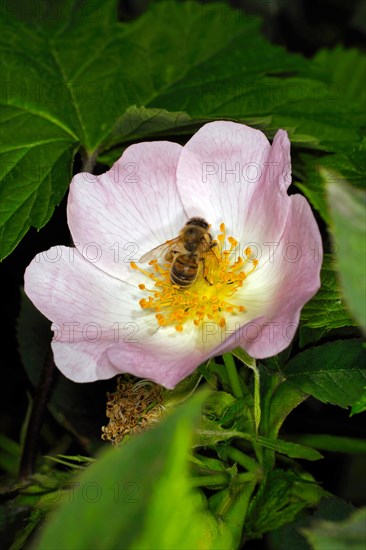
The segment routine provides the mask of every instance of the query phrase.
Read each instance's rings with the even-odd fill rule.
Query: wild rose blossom
[[[68,202],[68,222],[76,248],[56,247],[36,256],[25,272],[25,291],[37,308],[51,321],[54,334],[52,345],[56,366],[69,378],[78,382],[90,382],[126,372],[171,388],[207,359],[240,346],[254,358],[265,358],[276,354],[288,346],[297,329],[301,308],[319,289],[322,257],[321,237],[309,205],[303,196],[286,194],[290,179],[290,143],[285,131],[279,129],[271,145],[262,132],[234,122],[220,121],[204,125],[184,146],[166,141],[147,142],[131,145],[109,171],[99,176],[86,173],[77,174],[72,180]],[[217,244],[214,254],[206,254],[205,277],[202,269],[192,287],[185,289],[175,287],[169,280],[170,265],[164,257],[150,264],[139,263],[139,259],[150,250],[176,237],[189,219],[198,216],[208,221],[210,234]]]

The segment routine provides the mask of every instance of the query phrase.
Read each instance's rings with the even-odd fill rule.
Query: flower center
[[[156,260],[149,261],[150,271],[142,269],[132,261],[131,267],[139,271],[153,283],[153,288],[149,288],[143,283],[139,285],[140,290],[147,293],[147,298],[142,298],[139,302],[142,309],[154,312],[159,326],[174,326],[178,332],[183,331],[186,323],[190,320],[197,327],[201,326],[203,322],[208,320],[216,323],[221,327],[225,327],[227,315],[236,315],[245,311],[245,307],[236,303],[238,297],[234,297],[238,290],[243,287],[244,281],[256,268],[258,260],[251,258],[252,253],[250,247],[245,249],[242,256],[238,255],[239,244],[237,240],[231,236],[226,236],[225,224],[221,223],[220,228],[221,232],[213,242],[214,246],[207,252],[195,257],[196,262],[197,276],[192,285],[188,287],[182,287],[172,283],[170,274],[174,262],[188,261],[186,257],[177,256],[170,262],[165,261],[162,265]]]

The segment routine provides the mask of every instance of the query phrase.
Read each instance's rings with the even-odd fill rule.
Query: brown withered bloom
[[[137,381],[119,377],[117,380],[117,390],[113,393],[107,392],[107,404],[106,415],[109,419],[108,425],[102,427],[102,439],[111,441],[113,445],[118,445],[126,435],[133,434],[144,431],[152,424],[158,421],[165,412],[165,408],[162,404],[163,398],[162,396],[163,388],[147,380],[141,380]]]

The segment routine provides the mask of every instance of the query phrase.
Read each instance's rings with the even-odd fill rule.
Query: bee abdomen
[[[172,283],[177,285],[181,287],[187,287],[191,286],[197,277],[197,273],[198,267],[197,261],[195,257],[188,254],[177,257],[174,262],[171,268],[170,278]]]

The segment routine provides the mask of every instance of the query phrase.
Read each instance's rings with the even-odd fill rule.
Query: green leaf
[[[331,403],[342,407],[346,407],[353,404],[361,397],[366,378],[365,357],[365,351],[358,340],[347,340],[327,343],[307,350],[298,354],[287,363],[285,370],[287,381],[306,393],[311,395],[325,403]]]
[[[327,155],[318,161],[318,166],[319,176],[324,183],[324,196],[325,194],[325,188],[327,183],[337,182],[340,175],[353,186],[360,188],[365,188],[364,167],[366,148],[366,138],[364,137],[359,143],[348,150],[346,154]]]
[[[206,473],[215,472],[226,472],[226,466],[220,459],[209,457],[197,453],[190,457],[190,461],[194,464],[197,469]]]
[[[361,325],[366,329],[366,271],[365,260],[366,254],[365,221],[366,194],[362,191],[353,187],[341,178],[337,178],[333,181],[327,181],[327,187],[328,197],[333,223],[331,227],[337,249],[338,264],[342,288],[346,299],[352,313]]]
[[[155,88],[145,106],[167,108],[171,111],[183,110],[194,116],[206,116],[217,110],[239,94],[242,96],[236,106],[236,115],[248,87],[243,88],[242,76],[246,74],[251,86],[259,78],[267,73],[275,74],[291,69],[304,68],[306,62],[299,56],[286,54],[282,48],[271,46],[259,32],[259,21],[234,10],[227,10],[226,4],[220,3],[203,6],[194,2],[164,2],[153,4],[148,12],[130,27],[129,36],[137,39],[139,44],[147,50],[154,53],[150,59]],[[254,114],[254,105],[249,116],[264,116],[258,108]],[[225,13],[225,25],[223,25],[223,9]],[[240,82],[240,90],[236,85]],[[178,109],[173,106],[180,104]],[[159,31],[157,36],[157,24]]]
[[[71,179],[74,153],[81,147],[87,157],[94,157],[121,114],[132,104],[143,102],[142,96],[148,94],[147,75],[143,74],[141,60],[145,54],[140,47],[130,42],[122,25],[116,21],[116,0],[108,0],[101,5],[91,4],[87,6],[65,0],[58,3],[58,11],[50,15],[49,8],[33,2],[29,9],[17,9],[14,2],[6,2],[4,8],[4,23],[2,27],[1,56],[4,87],[2,98],[3,135],[6,140],[1,149],[1,217],[0,236],[2,245],[1,258],[10,253],[31,226],[41,228],[50,218],[54,208],[61,200]]]
[[[318,508],[314,511],[313,517],[319,519],[323,519],[337,522],[342,521],[349,517],[356,509],[351,503],[340,498],[328,494],[320,500]]]
[[[328,333],[328,329],[323,327],[317,328],[311,328],[303,324],[300,324],[299,331],[299,344],[300,348],[306,347],[310,344],[316,344],[320,340]]]
[[[98,157],[98,162],[110,166],[120,158],[125,147],[120,145],[123,143],[154,137],[157,139],[165,139],[170,136],[174,136],[174,142],[179,135],[190,135],[196,131],[202,124],[211,119],[199,119],[193,120],[186,112],[170,112],[164,109],[160,109],[140,107],[134,105],[126,109],[128,110],[117,120],[111,133],[103,144],[102,148],[103,152]]]
[[[271,544],[271,548],[273,544],[273,550],[281,550],[285,548],[293,548],[297,550],[311,550],[310,546],[304,537],[301,533],[301,529],[310,525],[311,521],[315,519],[319,520],[319,518],[334,521],[338,521],[346,519],[355,509],[351,504],[339,498],[328,495],[321,499],[317,508],[312,516],[301,516],[293,522],[285,525],[279,529],[270,534]],[[319,496],[322,496],[321,488],[318,486]]]
[[[145,548],[169,549],[226,547],[229,543],[221,540],[216,522],[213,517],[203,510],[202,501],[190,487],[188,479],[188,453],[191,441],[192,429],[202,407],[203,394],[195,396],[155,428],[137,436],[121,447],[109,449],[76,480],[73,489],[73,499],[65,498],[58,511],[50,516],[37,542],[37,547],[41,550],[52,548],[56,539],[59,547],[79,549],[92,548],[133,548],[141,550]],[[119,521],[110,521],[117,517]]]
[[[243,364],[252,369],[256,367],[256,360],[252,357],[247,354],[243,348],[237,347],[232,352],[232,354],[240,360]]]
[[[327,182],[337,181],[340,175],[353,185],[361,188],[365,186],[364,175],[364,163],[366,148],[366,140],[364,136],[356,143],[349,143],[349,147],[342,153],[327,155],[320,157],[308,154],[300,154],[300,163],[294,165],[294,169],[297,177],[300,177],[301,181],[294,180],[295,185],[301,190],[312,205],[316,209],[327,224],[330,224],[330,214],[327,201],[326,192],[326,188]]]
[[[229,393],[214,390],[204,404],[203,413],[204,416],[199,426],[200,429],[204,424],[210,432],[212,428],[215,432],[215,425],[217,425],[218,429],[225,428],[225,430],[235,429],[243,431],[255,431],[253,424],[253,401],[250,395],[240,399],[236,399]],[[215,423],[209,425],[206,420]]]
[[[203,417],[199,423],[195,431],[193,442],[193,447],[198,447],[213,446],[220,442],[224,441],[228,441],[236,437],[240,437],[242,435],[236,430],[232,430],[223,428],[215,421],[205,417]]]
[[[48,221],[56,204],[60,201],[70,180],[73,156],[79,148],[90,165],[98,157],[109,164],[119,156],[118,151],[131,140],[191,132],[204,121],[226,118],[237,120],[264,129],[271,138],[279,127],[287,128],[294,145],[330,151],[348,150],[360,141],[362,120],[361,106],[329,90],[330,76],[314,69],[316,64],[270,43],[261,35],[259,20],[228,9],[225,3],[204,5],[194,2],[151,2],[148,10],[137,20],[123,24],[116,21],[116,0],[108,0],[100,4],[60,1],[54,13],[47,2],[46,17],[42,17],[42,4],[32,3],[29,10],[19,9],[17,2],[5,2],[2,38],[3,82],[3,117],[7,142],[2,151],[2,257],[11,252],[31,225],[40,228]]]
[[[43,117],[16,106],[8,106],[2,109],[3,124],[2,133],[7,138],[7,143],[1,147],[0,188],[0,239],[1,245],[0,256],[1,260],[12,251],[31,226],[41,228],[50,218],[53,212],[54,206],[60,202],[71,179],[71,166],[76,148],[75,140],[70,137],[64,130]]]
[[[200,365],[199,369],[201,373],[204,378],[212,388],[216,388],[219,381],[225,391],[231,391],[231,388],[227,371],[222,364],[218,364],[214,359],[211,359],[206,362]]]
[[[242,399],[238,400],[229,407],[227,409],[222,417],[221,416],[220,423],[225,428],[237,429],[244,432],[255,433],[255,424],[253,418],[253,401],[250,395]]]
[[[272,550],[282,550],[285,548],[292,548],[298,550],[311,550],[310,545],[306,541],[304,537],[299,533],[297,527],[303,524],[303,519],[299,513],[299,518],[301,518],[289,523],[285,524],[281,527],[270,532],[268,537],[270,546]]]
[[[193,121],[187,113],[183,112],[172,112],[162,109],[139,107],[133,105],[127,109],[122,116],[118,118],[107,141],[103,144],[103,149],[108,149],[121,142],[132,141],[152,136],[158,137],[170,135],[185,134],[190,134],[206,121],[205,119]],[[105,153],[101,158],[105,158]]]
[[[301,493],[295,483],[300,480],[292,473],[277,469],[271,472],[266,480],[262,483],[256,496],[251,502],[245,527],[245,532],[249,538],[257,538],[268,531],[279,528],[281,526],[288,523],[294,519],[300,510],[304,508],[307,504],[306,500],[301,498]]]
[[[58,4],[59,11],[48,18],[49,10],[39,25],[41,5],[36,3],[29,10],[17,9],[16,3],[7,1],[4,7],[4,24],[2,28],[1,54],[4,89],[2,96],[2,119],[4,123],[2,134],[7,139],[1,150],[1,258],[10,253],[31,226],[42,227],[49,219],[55,206],[61,199],[71,178],[71,167],[75,151],[81,146],[89,157],[93,157],[114,128],[118,120],[131,105],[141,106],[160,93],[159,89],[171,83],[195,61],[183,55],[179,64],[175,51],[176,38],[180,39],[179,33],[173,31],[174,25],[169,20],[170,36],[165,36],[165,44],[148,44],[144,36],[145,46],[152,46],[151,55],[153,62],[145,62],[149,57],[142,44],[141,34],[151,35],[151,14],[147,14],[137,22],[126,25],[118,24],[115,16],[116,0],[109,0],[98,6],[70,5],[68,1]],[[174,16],[189,28],[190,19],[186,9],[175,6],[171,8],[157,7],[158,27],[164,28],[165,16]],[[163,52],[168,51],[174,52],[174,65],[164,60],[161,66],[166,74],[159,74],[155,60],[161,47]],[[194,19],[202,25],[200,7],[191,6]],[[203,55],[213,52],[211,43]],[[197,44],[192,44],[192,53],[196,51]]]
[[[362,126],[364,122],[363,108],[343,100],[330,88],[328,83],[324,83],[308,78],[292,78],[266,83],[274,89],[273,96],[282,100],[270,101],[268,107],[272,109],[272,117],[271,128],[285,127],[288,131],[290,139],[295,145],[332,152],[345,152],[360,141],[362,137]],[[289,97],[289,90],[295,94],[295,100],[283,99]],[[265,105],[263,114],[267,114],[267,107]]]
[[[321,520],[313,521],[309,527],[300,529],[314,550],[346,550],[364,550],[366,537],[366,508],[354,511],[351,516],[344,521],[336,522]]]
[[[83,469],[90,464],[88,463],[94,462],[94,459],[90,459],[82,457],[74,457],[66,455],[59,454],[56,456],[50,456],[44,455],[45,458],[49,460],[68,467],[71,470],[75,469],[76,470]]]
[[[281,440],[252,434],[235,430],[225,429],[215,422],[205,417],[200,423],[195,432],[194,442],[194,446],[212,446],[223,441],[228,441],[237,438],[242,438],[256,445],[258,444],[266,448],[293,458],[299,458],[312,461],[321,459],[322,455],[314,449],[299,444]]]
[[[121,41],[121,34],[111,20],[114,10],[114,2],[109,0],[101,6],[88,6],[87,13],[80,8],[71,10],[68,2],[58,4],[59,12],[48,19],[49,11],[40,26],[36,13],[40,14],[41,4],[35,4],[27,10],[17,8],[16,3],[6,2],[4,8],[4,23],[2,27],[1,54],[4,89],[2,96],[2,134],[6,140],[1,149],[1,219],[0,236],[2,244],[1,258],[10,253],[31,226],[42,227],[51,217],[54,207],[63,197],[71,178],[73,156],[81,143],[89,153],[96,148],[104,132],[109,131],[119,109],[118,102],[112,100],[116,83],[123,73],[127,74],[127,69],[117,52]]]
[[[224,511],[223,519],[225,523],[230,530],[233,540],[232,548],[240,548],[243,537],[243,528],[245,528],[249,506],[256,485],[254,481],[246,483],[239,491],[236,487],[236,495],[234,487],[230,487],[231,496],[229,493],[229,499],[225,494],[223,505],[219,511],[218,517],[222,517],[221,513]],[[226,503],[230,499],[231,501],[227,507]]]
[[[36,507],[30,514],[29,518],[27,518],[27,522],[25,526],[20,530],[16,533],[15,539],[9,549],[10,550],[22,550],[27,542],[30,536],[36,528],[44,518],[44,512]]]
[[[302,192],[309,201],[314,209],[319,213],[323,220],[329,223],[329,215],[325,192],[325,181],[320,169],[321,165],[323,166],[329,161],[331,163],[336,155],[324,156],[319,159],[318,156],[315,156],[308,153],[304,153],[299,155],[296,178],[294,183]],[[327,169],[332,173],[332,167]]]
[[[285,455],[291,458],[296,458],[314,461],[321,459],[323,457],[319,452],[314,449],[295,443],[278,439],[272,439],[261,436],[258,436],[255,441],[260,444],[264,447],[277,452]],[[254,438],[251,437],[250,440],[254,441]]]
[[[258,429],[260,424],[262,411],[261,412],[260,389],[260,375],[259,370],[256,364],[256,360],[247,354],[244,349],[238,347],[232,351],[232,355],[240,360],[245,366],[249,368],[253,371],[254,381],[254,391],[253,412],[253,416],[255,427],[256,432],[258,433]]]
[[[197,370],[177,384],[173,390],[162,390],[162,396],[165,407],[176,406],[176,405],[185,401],[191,397],[197,388],[203,376]]]
[[[315,71],[319,71],[320,78],[327,74],[329,80],[334,86],[336,92],[343,97],[353,102],[357,102],[365,106],[366,96],[364,83],[366,79],[366,55],[362,52],[356,49],[345,49],[341,46],[338,46],[332,50],[323,49],[315,54],[313,67]]]
[[[19,466],[21,450],[20,445],[14,441],[3,434],[0,434],[0,465],[1,469],[12,475],[15,479],[17,477]]]
[[[233,406],[237,405],[235,408],[237,411],[240,407],[241,411],[243,407],[241,401],[237,400],[229,393],[221,391],[216,391],[211,393],[206,401],[205,400],[203,411],[204,415],[212,419],[217,419],[221,422],[226,412]]]
[[[306,326],[315,329],[330,329],[353,325],[354,323],[347,312],[346,307],[339,292],[337,279],[334,267],[335,265],[333,257],[325,253],[321,273],[321,287],[317,294],[305,305],[301,313],[301,321]]]
[[[352,407],[351,416],[355,415],[353,414],[358,414],[365,411],[366,409],[366,387],[363,387],[363,392],[359,400],[354,403]]]
[[[306,399],[307,395],[303,392],[286,381],[284,381],[278,385],[273,394],[270,400],[269,409],[265,414],[265,433],[272,438],[276,438],[283,423],[290,413],[300,404]]]
[[[359,439],[341,436],[338,436],[326,434],[299,434],[301,435],[291,436],[291,439],[302,444],[310,446],[323,451],[340,452],[354,454],[359,454],[366,453],[366,441]]]
[[[88,152],[92,153],[109,133],[119,114],[131,104],[131,99],[139,95],[139,82],[132,90],[131,83],[140,69],[126,62],[126,58],[141,55],[141,50],[128,39],[122,26],[116,21],[115,0],[107,0],[101,6],[94,4],[87,7],[75,4],[70,12],[70,2],[60,2],[57,17],[51,18],[43,17],[41,26],[37,20],[27,21],[27,10],[14,10],[14,3],[7,2],[6,24],[2,47],[8,58],[4,67],[6,81],[11,82],[13,87],[5,99],[7,104],[20,107],[26,113],[39,113],[42,119],[49,120],[56,128],[60,127],[75,141],[80,141]],[[124,84],[123,89],[118,86],[121,80]]]

